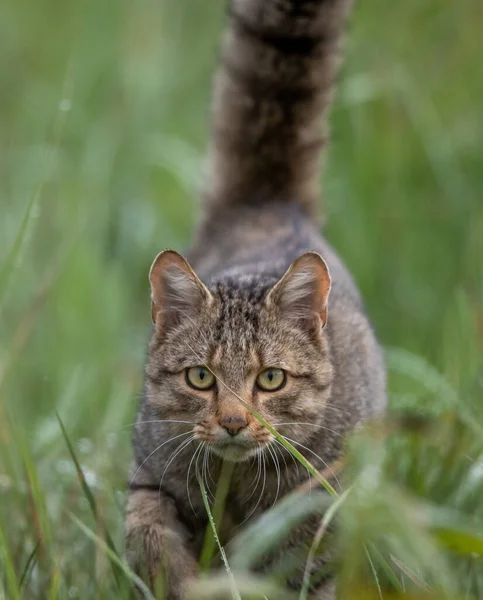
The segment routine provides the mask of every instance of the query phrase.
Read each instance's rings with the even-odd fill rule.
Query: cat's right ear
[[[202,283],[189,264],[181,255],[172,250],[166,250],[157,255],[150,269],[149,278],[151,287],[152,305],[152,319],[159,329],[166,329],[176,324],[184,317],[190,317],[196,315],[202,305],[213,303],[213,297],[207,287]]]

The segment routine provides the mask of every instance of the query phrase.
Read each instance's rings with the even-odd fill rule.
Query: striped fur
[[[223,460],[236,461],[220,531],[223,542],[230,542],[245,521],[253,521],[306,478],[288,454],[276,465],[274,436],[247,410],[248,405],[290,439],[319,470],[342,456],[346,437],[359,424],[383,411],[386,403],[384,362],[354,281],[334,250],[321,235],[316,223],[320,159],[327,133],[327,116],[339,54],[341,35],[350,2],[343,0],[232,0],[214,93],[210,169],[203,194],[204,215],[187,260],[171,250],[158,255],[151,270],[153,332],[146,360],[145,391],[133,432],[134,462],[130,483],[126,523],[128,560],[153,586],[158,575],[163,574],[167,600],[185,600],[188,586],[195,581],[207,520],[197,476],[217,481]],[[307,550],[319,524],[315,516],[298,525],[277,551],[253,567],[261,573]],[[271,393],[257,387],[257,375],[268,367],[286,370],[285,384]],[[207,367],[217,379],[206,391],[190,387],[186,371],[201,364]],[[335,584],[329,575],[311,589],[312,599],[335,600]],[[300,589],[305,564],[286,577],[287,588]],[[257,449],[262,449],[265,462],[262,486],[257,474]],[[332,549],[314,562],[314,572],[333,558]],[[242,432],[231,437],[224,423],[243,423]]]
[[[339,62],[341,33],[349,3],[344,0],[234,0],[231,5],[221,59],[221,66],[216,78],[214,95],[211,161],[205,196],[208,214],[212,215],[220,205],[242,204],[253,205],[275,200],[296,202],[312,213],[319,197],[319,158],[327,136],[327,114],[331,99],[334,75]]]

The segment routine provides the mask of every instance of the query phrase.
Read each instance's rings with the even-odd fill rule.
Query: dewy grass
[[[83,492],[88,502],[97,525],[101,525],[104,530],[104,533],[109,551],[108,555],[111,560],[112,570],[116,583],[119,587],[119,561],[112,560],[112,555],[118,556],[114,543],[107,529],[104,524],[99,522],[100,517],[95,498],[88,484],[73,447],[63,423],[58,413],[55,413],[71,458],[75,466],[76,472]]]
[[[145,583],[134,573],[130,569],[128,565],[122,560],[118,556],[104,541],[87,527],[74,515],[70,513],[70,517],[77,527],[104,552],[125,576],[128,581],[130,581],[143,596],[145,600],[155,600]]]

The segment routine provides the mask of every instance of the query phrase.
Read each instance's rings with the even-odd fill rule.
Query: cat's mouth
[[[254,456],[261,450],[262,444],[251,441],[234,439],[229,441],[220,441],[211,445],[211,448],[214,453],[226,460],[229,460],[235,462],[242,462]]]

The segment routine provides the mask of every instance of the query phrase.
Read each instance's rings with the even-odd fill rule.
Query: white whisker
[[[270,447],[271,446],[267,446],[267,449],[273,459],[276,471],[277,479],[277,489],[276,494],[272,507],[274,506],[278,498],[279,493],[280,489],[280,468],[277,457],[275,456]]]
[[[215,501],[215,497],[211,490],[207,477],[207,463],[208,457],[207,448],[205,448],[203,459],[202,472],[202,479],[205,485],[206,490],[208,494],[211,498],[213,502]]]
[[[260,503],[265,489],[266,481],[266,466],[265,455],[263,452],[263,448],[261,454],[261,455],[263,462],[263,483],[261,492],[258,500],[255,506],[249,514],[239,526],[240,527],[253,515]]]
[[[154,454],[161,448],[168,443],[176,439],[185,435],[189,435],[193,432],[189,431],[175,436],[165,441],[152,451],[143,461],[134,474],[129,484],[129,489],[133,483],[133,482],[139,471],[150,457]]]
[[[286,472],[288,470],[288,466],[284,456],[283,453],[278,450],[280,449],[276,446],[274,446],[274,452],[276,452],[278,457],[278,453],[280,452],[280,454],[281,457],[284,463],[285,469]],[[276,441],[278,441],[277,439]]]
[[[205,444],[205,442],[200,443],[194,452],[189,464],[187,472],[186,481],[186,487],[189,503],[194,514],[197,515],[196,511],[193,506],[191,499],[189,487],[189,477],[191,468],[193,461],[197,455],[201,452]]]
[[[207,461],[207,471],[209,480],[212,482],[216,489],[217,484],[214,480],[211,473],[210,466],[211,449],[209,445],[207,445],[207,452],[208,456]]]
[[[200,451],[197,456],[195,463],[195,471],[197,479],[199,480],[200,476],[199,468],[198,463],[200,458],[202,454],[202,451]],[[204,448],[206,442],[204,442],[200,445]]]
[[[128,424],[123,426],[123,428],[135,426],[143,424],[150,424],[154,423],[158,424],[171,423],[192,424],[196,424],[196,422],[179,420],[149,420],[145,421],[136,421],[138,422]]]
[[[247,503],[250,499],[251,499],[257,488],[260,480],[261,474],[261,459],[260,455],[262,450],[260,446],[257,450],[256,454],[257,462],[257,471],[252,483],[253,490],[246,500]]]
[[[300,481],[299,465],[299,461],[295,459],[293,455],[279,440],[275,439],[273,441],[281,447],[281,449],[288,453],[293,462],[294,462],[297,474],[299,481]],[[281,453],[282,455],[283,457],[283,453]]]
[[[342,487],[336,475],[329,465],[317,454],[314,451],[300,443],[292,439],[285,436],[283,436],[287,441],[291,443],[299,446],[305,450],[309,452],[321,461],[324,466],[328,469],[334,478],[340,489],[342,490]]]
[[[284,422],[280,423],[276,423],[272,424],[273,427],[280,426],[300,425],[303,426],[310,426],[323,429],[330,432],[343,439],[345,439],[345,437],[341,434],[336,431],[325,426],[311,423],[297,422]]]
[[[159,485],[159,490],[161,494],[162,484],[166,473],[169,467],[176,458],[184,449],[188,447],[191,442],[195,439],[194,433],[188,440],[184,440],[170,456],[163,472]]]

